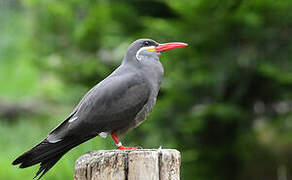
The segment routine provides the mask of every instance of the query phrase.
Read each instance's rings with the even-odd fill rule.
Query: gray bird
[[[44,140],[17,158],[12,164],[15,165],[20,164],[19,168],[25,168],[40,163],[40,167],[34,178],[39,176],[38,180],[52,167],[56,164],[59,159],[66,153],[73,148],[86,141],[97,136],[105,137],[110,134],[117,145],[117,149],[123,150],[132,148],[124,147],[119,140],[119,136],[143,122],[152,110],[156,102],[156,98],[158,93],[163,75],[163,67],[159,60],[161,52],[180,47],[184,47],[188,45],[184,43],[170,43],[160,44],[150,39],[138,39],[130,45],[126,54],[123,59],[122,63],[118,68],[102,81],[96,85],[86,94],[68,117],[54,129],[50,133]]]

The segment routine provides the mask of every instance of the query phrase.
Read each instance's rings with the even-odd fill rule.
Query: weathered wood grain
[[[106,150],[94,151],[87,153],[82,156],[77,160],[75,165],[74,180],[180,180],[180,163],[181,159],[179,151],[172,149],[139,149],[137,150],[128,150],[124,151],[118,150]]]

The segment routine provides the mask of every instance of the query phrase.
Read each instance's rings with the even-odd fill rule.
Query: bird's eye
[[[144,44],[144,46],[149,46],[150,42],[149,44],[149,41],[145,41]]]

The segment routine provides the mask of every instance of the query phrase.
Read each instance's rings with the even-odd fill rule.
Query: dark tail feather
[[[72,142],[67,140],[63,140],[57,143],[50,143],[46,140],[43,141],[31,149],[23,154],[14,161],[13,162],[12,164],[15,165],[20,164],[20,168],[24,168],[37,164],[41,162],[52,158],[55,156],[60,154],[72,144]]]
[[[39,176],[38,179],[38,180],[47,172],[52,168],[63,155],[62,153],[62,155],[56,156],[53,158],[49,160],[41,162],[40,167],[33,179],[34,179],[38,176]],[[41,176],[40,174],[41,172]]]
[[[80,140],[74,139],[64,139],[59,142],[55,143],[49,143],[46,139],[19,157],[14,161],[11,163],[14,165],[20,164],[19,168],[24,168],[40,163],[40,167],[34,178],[35,178],[39,175],[41,176],[37,179],[39,179],[50,169],[54,166],[61,157],[71,149],[93,137],[91,137],[84,139]]]

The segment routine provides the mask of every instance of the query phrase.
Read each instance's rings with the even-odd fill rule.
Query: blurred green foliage
[[[126,135],[125,144],[142,146],[146,148],[176,148],[182,152],[182,179],[240,179],[290,179],[292,175],[291,153],[292,149],[292,123],[291,118],[292,100],[292,0],[248,0],[244,1],[194,0],[109,1],[71,0],[62,1],[52,0],[1,0],[0,8],[0,98],[18,103],[33,99],[40,100],[43,110],[40,114],[22,117],[12,124],[0,120],[0,179],[31,179],[34,169],[20,171],[10,165],[11,161],[18,155],[40,140],[56,125],[61,122],[86,91],[105,77],[119,65],[128,45],[136,39],[145,37],[161,42],[178,41],[187,42],[190,47],[168,52],[160,57],[165,69],[165,76],[155,109],[146,122]],[[96,138],[67,154],[45,178],[50,179],[72,179],[74,160],[83,153],[95,149],[114,148],[110,139],[102,140]]]

